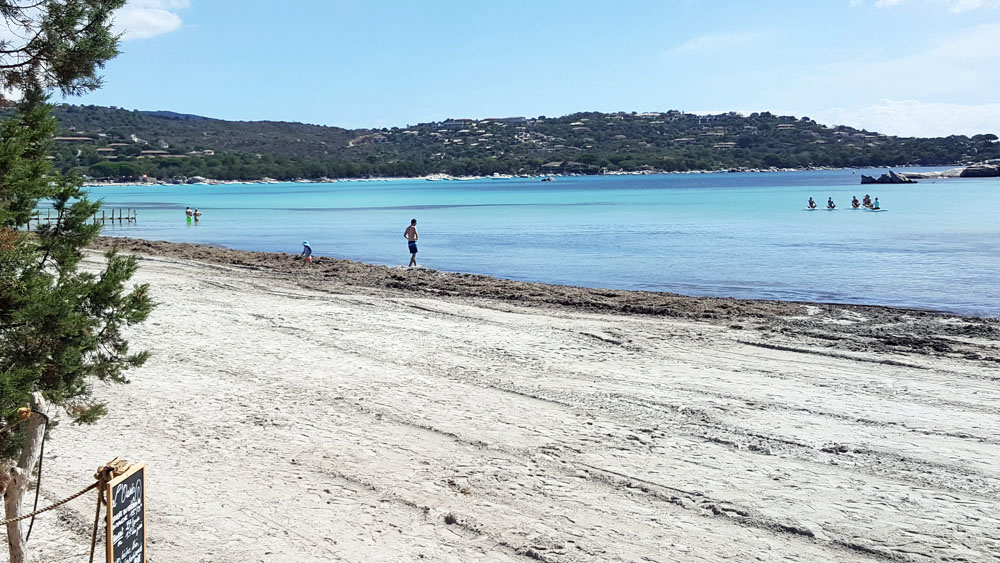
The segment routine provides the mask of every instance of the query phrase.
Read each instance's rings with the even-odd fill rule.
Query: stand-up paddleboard
[[[875,208],[873,208],[866,208],[865,211],[874,212],[882,212],[887,210],[883,208],[873,209]]]

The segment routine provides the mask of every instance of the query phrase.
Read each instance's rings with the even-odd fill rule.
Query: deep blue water
[[[109,207],[139,209],[139,224],[105,228],[106,235],[221,245],[241,249],[299,253],[302,240],[309,240],[317,254],[387,265],[405,265],[409,258],[402,233],[411,218],[418,218],[420,264],[437,269],[486,274],[507,278],[584,286],[678,292],[683,294],[906,306],[985,316],[1000,316],[1000,179],[925,180],[911,185],[859,186],[860,173],[877,174],[884,171],[833,171],[556,178],[555,183],[527,179],[459,181],[416,180],[270,184],[98,187],[89,190]],[[879,196],[884,213],[848,210],[851,195]],[[832,195],[839,210],[804,211],[810,195],[821,205]],[[199,225],[186,225],[184,206],[201,208],[204,215]]]

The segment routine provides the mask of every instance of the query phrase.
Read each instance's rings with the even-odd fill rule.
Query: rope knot
[[[129,469],[129,462],[116,458],[105,465],[99,467],[94,476],[95,480],[101,484],[103,491],[103,486],[109,482],[114,478],[123,474]]]

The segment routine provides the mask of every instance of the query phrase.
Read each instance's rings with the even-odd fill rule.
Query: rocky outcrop
[[[953,178],[960,177],[965,168],[955,168],[949,170],[925,172],[909,172],[905,173],[905,177],[912,179],[930,179]]]
[[[1000,176],[1000,160],[996,159],[969,165],[963,168],[956,168],[942,171],[922,172],[910,172],[904,173],[906,177],[912,179],[930,179],[953,178],[971,178],[996,177]]]
[[[977,164],[966,167],[961,173],[959,177],[968,178],[996,177],[1000,176],[1000,165],[990,164]]]
[[[873,177],[864,175],[861,176],[861,184],[897,184],[916,183],[916,181],[905,176],[899,175],[891,171],[886,174],[883,174],[877,179]]]

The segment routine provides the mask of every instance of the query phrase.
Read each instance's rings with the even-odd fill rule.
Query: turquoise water
[[[859,186],[860,173],[877,174],[883,170],[797,172],[559,178],[554,182],[520,179],[461,181],[408,180],[270,184],[98,187],[89,190],[109,207],[138,209],[139,224],[105,228],[105,235],[221,245],[241,249],[299,253],[302,240],[310,240],[316,254],[389,265],[404,265],[409,261],[403,231],[411,218],[418,218],[421,265],[442,270],[479,273],[514,279],[585,286],[677,292],[683,294],[906,306],[985,316],[1000,316],[1000,179],[927,180],[911,185]],[[879,197],[884,213],[848,210],[851,196],[867,193]],[[836,212],[803,210],[810,195],[822,205],[831,195],[838,204]],[[204,214],[199,225],[186,225],[184,206],[198,207]]]

